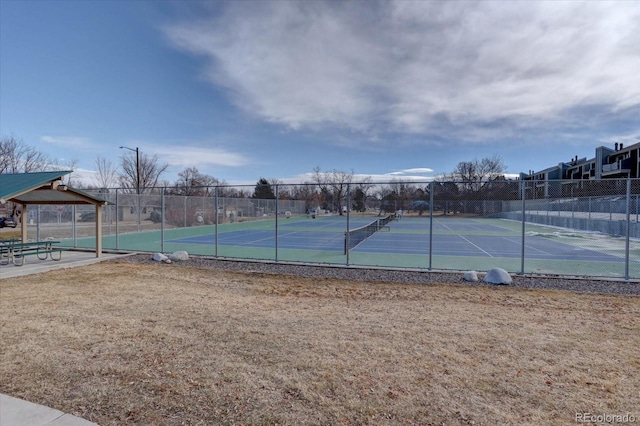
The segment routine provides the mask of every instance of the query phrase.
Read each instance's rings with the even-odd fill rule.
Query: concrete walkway
[[[0,394],[0,426],[92,426],[97,424],[75,416],[69,415],[57,410],[6,395]]]
[[[129,256],[129,254],[121,254],[103,253],[101,257],[97,259],[95,252],[70,250],[62,252],[61,260],[55,261],[50,259],[44,260],[40,260],[35,256],[29,256],[25,258],[25,262],[23,266],[16,266],[12,264],[4,265],[0,265],[0,279],[29,275],[59,269],[74,267],[78,267],[116,258]]]
[[[0,426],[90,426],[96,424],[51,408],[26,401],[6,395],[0,394]],[[49,259],[43,261],[33,257],[28,258],[23,266],[7,265],[0,265],[0,280],[45,272],[57,269],[78,267],[120,257],[128,256],[128,254],[112,254],[104,253],[102,257],[96,259],[95,252],[71,251],[64,251],[60,262]]]

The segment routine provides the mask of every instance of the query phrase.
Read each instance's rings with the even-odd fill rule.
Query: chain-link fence
[[[102,210],[103,249],[160,252],[187,250],[190,254],[229,258],[440,270],[486,270],[499,266],[511,272],[630,278],[640,278],[640,231],[639,227],[640,181],[627,179],[576,181],[509,181],[503,180],[468,182],[439,181],[417,182],[350,183],[324,187],[314,184],[269,186],[266,198],[257,198],[254,186],[222,186],[191,188],[188,194],[180,194],[170,188],[145,188],[140,194],[121,189],[87,191],[110,202]],[[96,209],[92,206],[42,206],[28,209],[28,239],[56,238],[76,247],[94,248]]]

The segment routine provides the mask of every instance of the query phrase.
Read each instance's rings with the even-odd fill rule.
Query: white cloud
[[[57,148],[61,148],[65,150],[65,152],[69,152],[69,150],[84,150],[88,151],[92,150],[91,144],[89,139],[84,137],[66,136],[41,136],[40,141],[46,144],[51,145]]]
[[[399,176],[411,174],[432,174],[434,170],[430,168],[413,168],[409,169],[406,169],[389,173],[391,175],[397,175]]]
[[[573,116],[579,108],[591,107],[603,112],[624,111],[640,104],[640,57],[639,2],[489,2],[417,2],[401,1],[359,2],[321,2],[228,2],[217,16],[195,22],[183,21],[164,30],[175,47],[203,56],[209,64],[205,74],[212,83],[227,88],[232,101],[245,112],[294,129],[330,126],[373,135],[386,131],[439,137],[484,140],[531,127],[552,126],[559,123],[576,125],[585,119]]]
[[[159,146],[154,148],[153,152],[163,161],[172,166],[204,168],[212,166],[235,167],[247,166],[251,160],[237,153],[232,152],[219,148],[207,148],[187,146]]]
[[[357,173],[353,175],[353,182],[361,182],[366,180],[372,183],[388,183],[392,181],[415,182],[425,183],[434,179],[433,170],[429,168],[415,168],[395,172],[383,173]],[[285,184],[289,184],[312,183],[314,177],[313,173],[305,173],[292,177],[278,179]]]
[[[99,186],[98,175],[97,171],[79,168],[78,168],[72,171],[74,172],[70,176],[72,186],[76,185],[82,187]]]
[[[633,132],[622,134],[612,135],[608,137],[601,140],[604,144],[608,146],[612,145],[617,142],[622,143],[626,145],[631,145],[640,142],[640,129],[638,129]]]

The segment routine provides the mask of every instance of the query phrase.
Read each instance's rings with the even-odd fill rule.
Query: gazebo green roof
[[[13,202],[20,204],[50,204],[57,205],[74,204],[79,205],[86,204],[93,205],[100,204],[105,206],[108,202],[77,189],[66,186],[62,182],[62,178],[72,171],[52,171],[50,172],[23,173],[17,174],[0,174],[0,203]]]

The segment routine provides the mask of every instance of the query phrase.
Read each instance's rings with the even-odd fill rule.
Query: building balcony
[[[617,176],[615,175],[623,176],[629,176],[631,169],[631,159],[625,159],[623,160],[619,160],[614,163],[610,164],[606,164],[602,165],[602,176]]]

